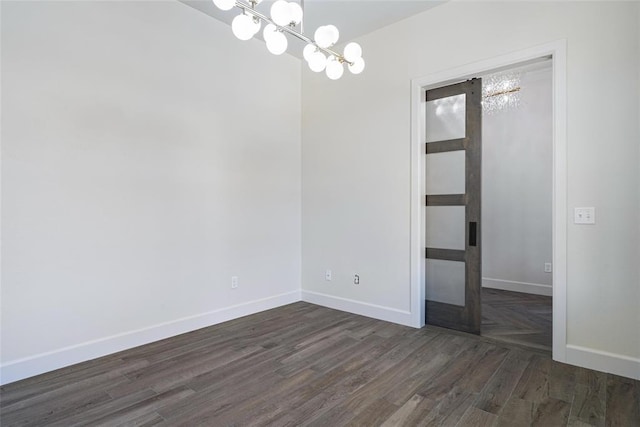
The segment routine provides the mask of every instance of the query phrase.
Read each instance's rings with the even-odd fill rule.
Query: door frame
[[[425,213],[424,194],[426,194],[424,145],[425,133],[425,110],[424,91],[515,66],[524,63],[546,57],[551,57],[553,86],[553,142],[552,155],[553,159],[552,188],[552,259],[553,331],[552,358],[563,363],[566,359],[567,253],[567,220],[568,216],[567,187],[567,78],[566,39],[563,39],[455,68],[445,70],[411,80],[411,173],[410,244],[411,325],[417,328],[425,326]]]

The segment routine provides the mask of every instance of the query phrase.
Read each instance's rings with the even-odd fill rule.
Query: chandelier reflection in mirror
[[[483,78],[483,96],[482,105],[483,111],[492,114],[501,111],[518,107],[520,104],[520,93],[521,87],[520,85],[521,77],[520,73],[512,73],[504,73],[496,74]]]
[[[283,0],[278,0],[273,3],[270,10],[270,18],[254,9],[263,0],[252,0],[247,3],[240,0],[212,0],[219,9],[227,11],[235,7],[240,9],[241,13],[232,20],[232,32],[239,40],[248,40],[254,37],[260,30],[264,21],[263,36],[268,50],[275,55],[280,55],[288,49],[288,41],[286,33],[307,43],[303,51],[303,56],[312,71],[317,72],[324,71],[330,80],[337,80],[344,74],[344,64],[354,74],[360,74],[364,69],[365,63],[362,57],[362,49],[358,43],[352,42],[346,45],[342,54],[331,49],[339,40],[339,30],[333,25],[327,25],[317,28],[312,39],[302,33],[303,9],[303,0],[300,0],[300,4]],[[298,25],[302,30],[297,30]]]

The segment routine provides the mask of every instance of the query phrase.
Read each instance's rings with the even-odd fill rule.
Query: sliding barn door
[[[481,201],[481,101],[482,88],[481,79],[473,79],[462,83],[426,91],[426,305],[426,323],[472,333],[479,334],[481,321],[481,231],[480,215]]]

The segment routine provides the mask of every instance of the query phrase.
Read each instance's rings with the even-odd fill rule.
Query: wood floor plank
[[[165,420],[158,413],[152,412],[125,422],[123,422],[119,427],[150,427],[165,424]]]
[[[539,403],[534,413],[532,419],[532,426],[546,427],[555,426],[567,426],[571,406],[571,404],[561,399],[549,398]]]
[[[425,383],[423,387],[418,390],[418,393],[425,397],[438,400],[449,392],[454,385],[467,391],[475,393],[479,393],[493,375],[498,366],[502,363],[509,350],[480,342],[475,342],[461,353],[443,370],[434,376],[433,380]],[[469,370],[470,365],[474,367],[473,371]]]
[[[403,415],[404,420],[397,424],[392,424],[385,422],[386,427],[391,427],[396,425],[407,426],[417,426],[426,425],[431,418],[430,417],[439,402],[416,395],[420,397],[420,400],[415,407],[408,413]]]
[[[477,397],[477,394],[466,391],[456,386],[454,386],[451,390],[442,397],[432,411],[419,423],[428,426],[439,426],[446,425],[455,426],[461,420],[465,413],[471,406],[473,402]]]
[[[514,391],[513,395],[521,399],[529,401],[536,404],[548,398],[549,396],[549,378],[551,367],[553,364],[550,359],[535,355],[530,364],[523,374]]]
[[[383,399],[378,399],[363,409],[360,413],[344,425],[349,427],[372,426],[376,426],[382,423],[392,414],[398,410],[397,406]]]
[[[574,418],[570,418],[572,417],[570,416],[567,426],[568,427],[594,427],[593,425]]]
[[[97,392],[80,394],[64,400],[58,400],[42,401],[35,405],[29,406],[30,411],[20,410],[15,410],[11,412],[5,411],[2,412],[2,424],[10,426],[25,426],[50,425],[58,421],[69,417],[79,413],[83,413],[112,400],[105,392],[99,391]]]
[[[495,424],[496,427],[529,427],[532,422],[534,402],[525,400],[512,396],[503,406],[503,408]]]
[[[218,425],[245,425],[258,421],[263,418],[268,419],[273,409],[277,407],[277,402],[293,390],[297,390],[318,376],[313,370],[306,370],[285,378],[279,378],[275,375],[267,382],[266,387],[252,387],[240,393],[236,393],[227,400],[225,400],[225,404],[219,407],[213,406],[209,409],[192,413],[185,417],[175,418],[170,415],[164,415],[169,421],[178,420],[179,425],[201,425],[213,415]]]
[[[165,392],[185,383],[201,374],[208,372],[231,363],[245,356],[264,350],[261,346],[253,346],[240,350],[227,349],[223,351],[214,353],[205,350],[194,353],[189,353],[189,357],[168,359],[128,374],[129,382],[108,389],[108,393],[115,398],[146,388],[150,388],[159,393]]]
[[[148,365],[147,361],[143,360],[131,361],[125,361],[119,358],[107,357],[100,359],[105,363],[101,364],[96,361],[86,362],[6,385],[0,388],[1,395],[0,404],[1,411],[8,410],[18,402],[22,406],[36,403],[43,398],[52,399],[64,392],[74,388],[81,388],[90,383],[95,382],[97,378],[116,378],[121,379],[127,373]]]
[[[235,361],[232,366],[223,366],[201,374],[196,376],[187,382],[185,385],[198,392],[205,392],[213,388],[230,387],[245,380],[248,381],[257,374],[262,375],[266,371],[278,369],[281,365],[278,359],[288,356],[293,350],[287,346],[278,346],[261,352],[253,353]]]
[[[321,355],[308,362],[311,363],[310,368],[317,372],[324,373],[329,371],[349,359],[358,357],[368,352],[373,351],[386,341],[380,337],[375,336],[371,336],[364,340],[352,341],[349,345],[330,353]]]
[[[373,425],[397,426],[564,426],[583,427],[640,425],[640,382],[552,361],[547,352],[495,340],[429,326],[419,330],[300,302],[220,324],[1,387],[0,392],[0,425],[51,426],[119,425],[142,426],[162,425],[315,426]],[[511,336],[526,335],[527,316],[512,314],[517,296],[491,295],[495,332],[507,332],[497,321],[513,317]],[[532,321],[547,309],[534,300],[528,305]]]
[[[640,382],[610,374],[607,381],[606,402],[606,417],[605,426],[640,426]]]
[[[381,427],[392,427],[401,425],[405,425],[405,424],[411,416],[425,399],[424,397],[417,394],[415,394],[401,407],[394,412],[390,417],[381,424]],[[429,412],[433,407],[434,405],[429,408]]]
[[[579,371],[575,393],[570,415],[570,422],[577,424],[577,420],[596,427],[603,427],[605,423],[606,397],[606,374],[585,369]]]
[[[285,376],[298,372],[305,369],[309,366],[316,360],[323,356],[332,355],[336,351],[354,346],[359,342],[343,333],[338,333],[333,336],[325,338],[296,351],[282,360],[281,362],[283,366],[276,373]]]
[[[88,420],[92,421],[100,419],[106,419],[111,415],[119,411],[130,407],[158,395],[151,390],[147,389],[117,399],[113,399],[91,409],[85,408],[81,411],[78,411],[63,418],[53,423],[45,424],[52,427],[62,427],[86,425]],[[39,425],[44,425],[44,423],[40,423],[41,419],[37,419]]]
[[[395,385],[391,386],[389,391],[385,394],[385,398],[389,401],[398,405],[403,404],[420,390],[425,388],[425,384],[429,381],[428,379],[436,376],[438,372],[445,368],[452,361],[441,354],[436,354],[426,363],[417,362],[406,371],[398,380]]]
[[[562,363],[553,363],[549,376],[549,396],[550,398],[562,400],[568,403],[572,403],[577,383],[578,368],[577,367]]]
[[[456,427],[489,427],[494,425],[497,420],[497,415],[490,413],[484,411],[473,406],[470,406],[467,410],[460,421],[456,425]]]
[[[531,359],[531,355],[521,352],[513,351],[507,357],[504,362],[498,369],[487,385],[482,391],[474,404],[475,407],[485,412],[497,415],[512,394],[527,367],[529,366]]]
[[[427,351],[422,352],[416,356],[419,362],[416,366],[408,372],[409,376],[397,382],[385,396],[387,400],[398,405],[402,404],[421,389],[430,379],[434,377],[441,371],[461,352],[465,349],[462,340],[451,339],[445,335],[442,335],[433,339]]]
[[[157,413],[157,410],[165,406],[174,402],[184,400],[196,393],[192,389],[181,387],[157,395],[141,401],[126,408],[123,408],[100,419],[93,421],[92,424],[99,426],[108,426],[119,425],[129,423],[133,423],[142,417],[146,418],[148,415]]]
[[[237,404],[249,398],[257,393],[267,392],[270,386],[281,377],[273,372],[274,366],[265,365],[270,367],[261,371],[247,371],[248,375],[243,375],[241,379],[233,378],[228,382],[224,383],[228,386],[216,385],[196,393],[192,398],[178,401],[158,409],[157,412],[164,417],[179,424],[183,422],[204,423],[219,416],[232,409],[234,404]],[[232,386],[239,383],[243,384],[242,389]]]

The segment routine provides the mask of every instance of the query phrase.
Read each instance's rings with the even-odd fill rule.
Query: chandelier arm
[[[521,87],[516,87],[516,88],[494,92],[489,93],[485,95],[484,94],[484,98],[488,98],[497,96],[504,95],[517,92],[521,90]]]
[[[267,16],[255,10],[251,5],[252,4],[245,3],[239,0],[236,0],[235,6],[241,9],[246,13],[271,24],[275,26],[279,29],[307,43],[312,44],[318,49],[337,58],[338,61],[352,65],[353,63],[345,59],[344,56],[330,49],[321,47],[312,39],[288,26],[281,26],[277,24]]]

